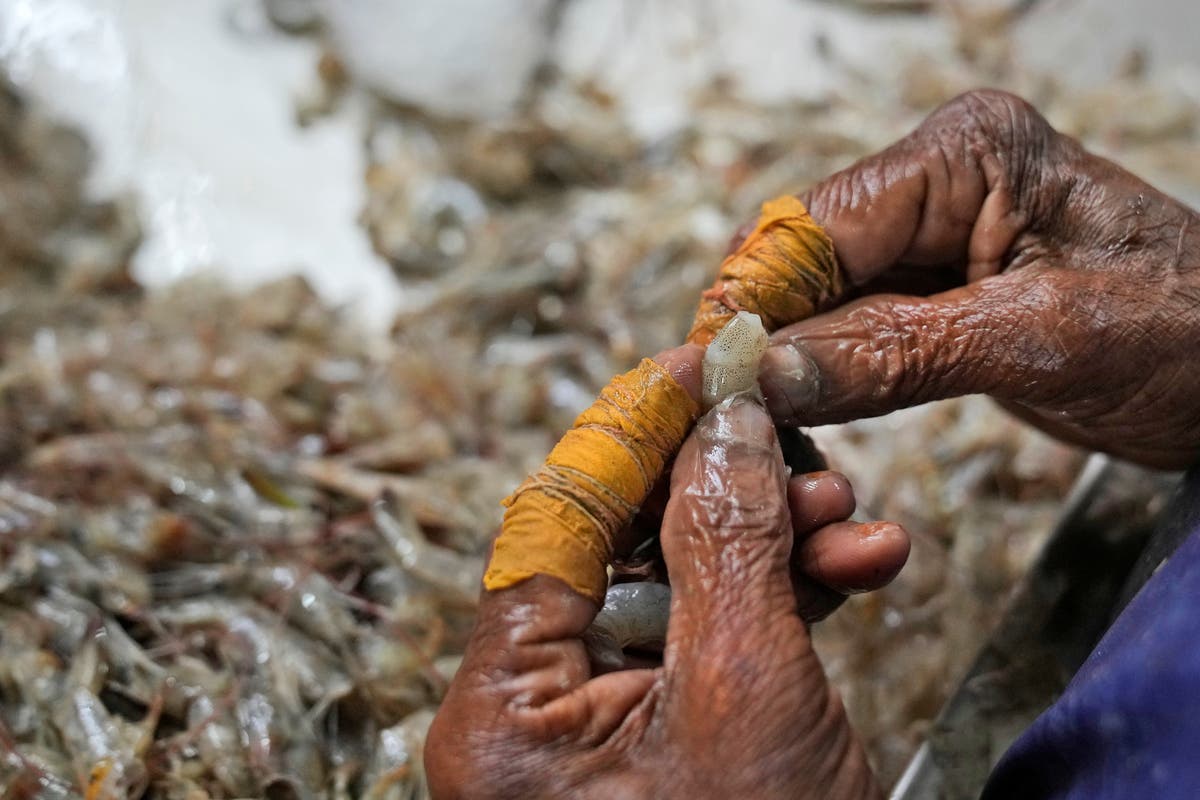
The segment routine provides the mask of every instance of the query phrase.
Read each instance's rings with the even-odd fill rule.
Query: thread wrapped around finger
[[[664,367],[646,358],[635,370],[615,378],[553,449],[542,467],[505,500],[506,513],[483,583],[488,590],[504,589],[540,573],[561,579],[576,592],[601,602],[607,585],[607,568],[616,535],[631,522],[699,415],[699,405]],[[703,294],[688,341],[706,346],[740,310],[759,315],[767,332],[810,316],[841,295],[843,284],[831,241],[797,198],[788,196],[764,203],[758,225],[722,264],[715,285]]]
[[[722,263],[715,284],[704,292],[688,338],[689,342],[708,345],[720,330],[741,310],[757,314],[768,333],[809,317],[834,303],[844,292],[844,280],[835,255],[832,241],[823,228],[814,221],[802,202],[794,196],[784,196],[764,203],[757,226]]]
[[[558,578],[579,593],[602,602],[607,584],[607,569],[615,536],[629,524],[682,443],[700,411],[697,403],[663,366],[646,358],[634,370],[614,378],[550,453],[542,467],[530,477],[505,501],[507,509],[483,583],[488,590],[504,589],[540,573]]]

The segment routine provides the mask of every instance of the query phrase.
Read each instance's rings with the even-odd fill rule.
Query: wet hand
[[[807,622],[819,622],[838,608],[849,595],[877,590],[887,585],[902,570],[910,550],[909,534],[899,525],[883,521],[863,523],[849,521],[858,503],[849,479],[838,471],[823,469],[817,471],[794,473],[789,477],[786,495],[793,527],[793,544],[790,567],[798,611]],[[644,503],[633,525],[615,543],[616,555],[622,559],[660,531],[670,494],[670,476],[665,476]],[[703,347],[686,345],[655,356],[694,397],[699,398]],[[814,459],[823,465],[823,457]]]
[[[802,196],[814,218],[827,228],[858,299],[831,312],[776,332],[763,363],[762,384],[775,419],[788,424],[823,424],[879,414],[928,401],[972,393],[988,393],[1017,414],[1060,438],[1152,465],[1179,468],[1200,457],[1200,369],[1200,231],[1195,212],[1057,132],[1026,103],[1010,95],[991,91],[967,94],[936,111],[909,137],[837,174]]]
[[[430,732],[425,759],[431,786],[436,797],[783,797],[858,798],[879,796],[858,741],[849,727],[838,696],[826,680],[798,610],[794,564],[807,565],[810,574],[854,581],[877,573],[845,543],[850,530],[834,524],[852,509],[845,480],[827,475],[789,484],[770,418],[756,403],[742,400],[702,417],[676,460],[660,538],[672,582],[671,616],[662,666],[592,676],[581,637],[598,609],[595,603],[554,578],[539,576],[483,596],[479,621],[462,664]]]

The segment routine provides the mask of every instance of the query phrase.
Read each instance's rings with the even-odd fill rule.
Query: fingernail
[[[769,441],[774,429],[771,418],[760,404],[747,395],[736,395],[719,404],[705,417],[706,425],[714,441],[733,443],[763,443]]]
[[[789,422],[800,422],[807,411],[815,407],[819,394],[819,373],[813,360],[808,354],[791,342],[771,345],[764,354],[760,365],[760,384],[767,407],[777,420]]]
[[[652,358],[667,370],[676,381],[695,399],[700,399],[702,372],[701,365],[704,354],[704,348],[694,344],[685,345],[660,352]]]

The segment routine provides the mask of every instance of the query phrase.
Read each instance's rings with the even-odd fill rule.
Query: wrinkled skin
[[[824,619],[844,602],[847,595],[872,591],[888,584],[906,563],[910,548],[909,534],[899,525],[883,521],[864,524],[848,521],[857,505],[850,481],[840,472],[824,470],[794,475],[788,480],[786,496],[795,535],[790,567],[798,613],[809,623]],[[616,556],[625,556],[660,531],[669,497],[670,475],[663,475],[631,526],[614,541]],[[690,343],[654,356],[695,399],[700,400],[704,348]]]
[[[828,229],[849,279],[863,297],[829,313],[776,332],[762,366],[762,384],[774,417],[783,423],[824,424],[879,414],[932,400],[973,393],[988,393],[1023,418],[1060,438],[1153,466],[1182,468],[1200,455],[1200,369],[1200,229],[1193,211],[1056,131],[1030,106],[1012,95],[986,90],[962,96],[935,112],[911,136],[835,175],[802,196],[814,217]]]
[[[828,522],[849,513],[853,500],[822,476],[789,482],[770,417],[756,402],[745,400],[715,410],[701,420],[677,457],[660,537],[673,588],[668,640],[661,667],[628,670],[592,677],[580,638],[598,607],[553,578],[539,576],[505,590],[484,594],[478,623],[461,668],[430,731],[425,761],[434,797],[630,797],[872,798],[880,795],[835,691],[827,682],[798,609],[792,562],[807,563],[816,575],[840,568],[837,559],[857,560],[845,526]],[[814,538],[827,540],[823,548],[806,548]]]
[[[760,376],[774,422],[791,425],[837,422],[967,393],[986,393],[1054,435],[1152,465],[1183,466],[1200,455],[1200,374],[1192,368],[1200,338],[1200,239],[1192,211],[1057,133],[1025,103],[1001,92],[975,92],[952,101],[898,144],[833,176],[802,196],[814,217],[828,229],[858,300],[775,333]],[[580,637],[598,608],[553,578],[539,577],[484,597],[466,658],[431,729],[425,761],[437,797],[736,797],[859,798],[880,796],[852,731],[811,647],[804,617],[814,608],[827,610],[847,591],[882,586],[907,556],[908,538],[896,526],[849,523],[854,498],[844,478],[829,472],[787,480],[769,416],[751,402],[703,418],[676,460],[660,534],[674,592],[663,665],[592,676]],[[681,347],[664,361],[685,384],[696,357]]]

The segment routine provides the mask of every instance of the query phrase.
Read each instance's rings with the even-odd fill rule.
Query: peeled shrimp
[[[703,360],[702,383],[702,398],[705,409],[711,409],[723,400],[736,394],[758,391],[757,379],[760,360],[768,345],[768,337],[759,316],[745,311],[739,311],[722,329],[708,346]]]

